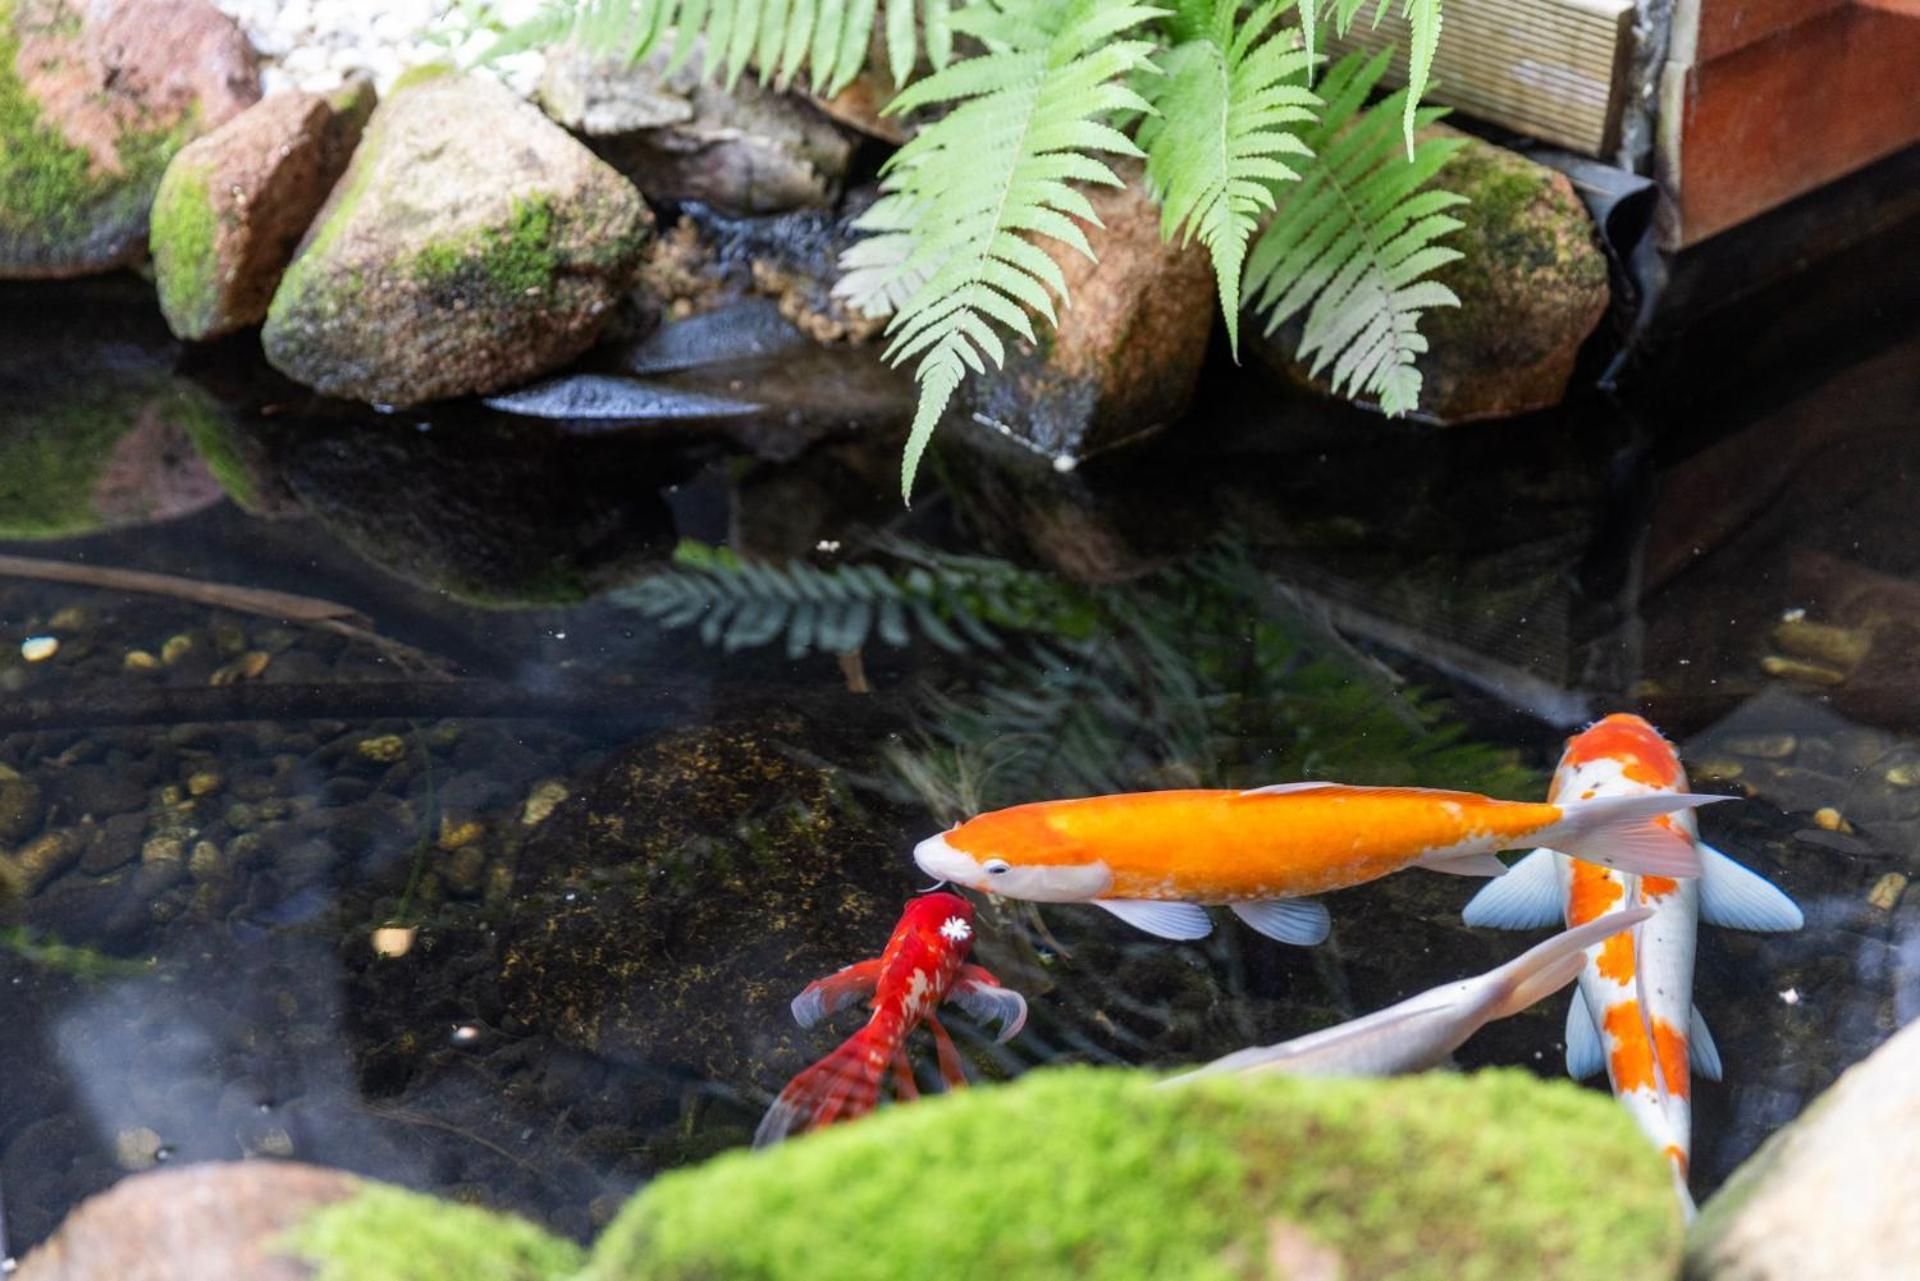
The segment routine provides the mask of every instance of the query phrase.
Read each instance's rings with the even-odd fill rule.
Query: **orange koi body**
[[[1674,829],[1654,827],[1648,819],[1716,799],[1675,794],[1561,804],[1506,802],[1467,792],[1303,782],[1249,791],[1177,790],[1033,803],[983,815],[919,844],[915,861],[932,876],[968,887],[1034,901],[1093,902],[1165,938],[1193,938],[1208,932],[1202,904],[1228,904],[1255,928],[1287,942],[1315,943],[1325,934],[1325,910],[1298,897],[1363,883],[1413,865],[1474,876],[1504,873],[1495,851],[1552,839],[1575,847],[1602,862],[1670,876],[1693,876],[1698,866],[1690,845]]]

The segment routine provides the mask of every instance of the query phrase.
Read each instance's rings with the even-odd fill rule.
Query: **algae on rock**
[[[1520,1276],[1562,1281],[1672,1275],[1684,1230],[1662,1163],[1619,1108],[1603,1095],[1513,1071],[1361,1081],[1228,1077],[1162,1090],[1144,1073],[1070,1068],[1036,1073],[1011,1086],[922,1101],[761,1154],[736,1153],[656,1181],[637,1195],[595,1246],[586,1281],[685,1281],[1017,1277],[1024,1281],[1095,1277],[1219,1278],[1331,1276],[1429,1281],[1487,1281]]]
[[[313,1269],[313,1281],[434,1281],[455,1276],[465,1281],[558,1281],[577,1272],[582,1262],[581,1248],[522,1219],[380,1184],[370,1184],[348,1199],[321,1207],[280,1239],[279,1248],[302,1257]]]

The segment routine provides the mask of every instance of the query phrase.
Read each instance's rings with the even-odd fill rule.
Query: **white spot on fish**
[[[958,916],[948,918],[941,926],[939,932],[942,936],[953,942],[963,942],[969,939],[971,935],[971,928],[966,920]]]

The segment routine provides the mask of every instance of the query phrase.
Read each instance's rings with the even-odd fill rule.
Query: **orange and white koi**
[[[1438,1066],[1486,1023],[1515,1015],[1569,984],[1583,968],[1586,949],[1652,917],[1652,909],[1639,908],[1614,913],[1556,935],[1502,966],[1476,977],[1435,987],[1383,1010],[1280,1043],[1237,1051],[1167,1083],[1218,1074],[1269,1071],[1311,1076],[1382,1076],[1415,1072]]]
[[[1026,1020],[1025,998],[1003,987],[985,968],[967,963],[975,928],[972,904],[952,893],[931,893],[910,901],[880,957],[859,962],[809,984],[792,1003],[793,1016],[805,1028],[864,998],[871,998],[872,1013],[866,1025],[830,1054],[793,1078],[768,1110],[755,1134],[754,1147],[766,1147],[798,1132],[863,1115],[876,1107],[886,1075],[891,1071],[897,1098],[908,1100],[919,1095],[906,1047],[909,1034],[923,1022],[934,1037],[941,1074],[950,1089],[967,1085],[959,1053],[933,1012],[948,998],[982,1022],[999,1022],[1001,1043],[1016,1035]]]
[[[1546,841],[1620,869],[1678,878],[1696,876],[1700,864],[1689,840],[1649,819],[1728,798],[1667,792],[1540,804],[1503,801],[1467,792],[1306,782],[1243,790],[1169,790],[1027,804],[978,816],[916,846],[915,859],[925,872],[943,881],[995,894],[1042,902],[1090,902],[1157,936],[1176,939],[1203,938],[1212,926],[1203,905],[1225,904],[1252,928],[1279,941],[1310,946],[1324,940],[1330,926],[1325,906],[1305,896],[1364,883],[1413,865],[1463,875],[1501,876],[1507,871],[1494,852]]]
[[[1579,1080],[1606,1068],[1615,1094],[1669,1160],[1683,1205],[1693,1207],[1686,1183],[1690,1158],[1691,1074],[1718,1081],[1722,1072],[1721,1058],[1691,997],[1698,921],[1761,932],[1798,929],[1804,921],[1799,908],[1773,885],[1700,841],[1692,813],[1679,812],[1659,820],[1699,849],[1703,873],[1693,882],[1602,867],[1552,848],[1539,849],[1518,862],[1507,877],[1482,889],[1464,911],[1467,924],[1519,929],[1564,922],[1575,927],[1623,907],[1653,909],[1650,920],[1589,950],[1566,1022],[1566,1062],[1569,1073]],[[1641,717],[1615,713],[1570,740],[1553,779],[1550,799],[1579,803],[1606,798],[1685,794],[1687,778],[1673,747]]]

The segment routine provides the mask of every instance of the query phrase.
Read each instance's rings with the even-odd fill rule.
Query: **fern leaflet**
[[[1161,61],[1166,76],[1153,84],[1150,99],[1158,114],[1144,119],[1137,138],[1147,153],[1147,172],[1162,201],[1164,237],[1200,238],[1213,260],[1230,341],[1237,356],[1240,279],[1247,246],[1260,211],[1274,207],[1273,186],[1299,177],[1280,157],[1312,154],[1291,127],[1314,120],[1319,99],[1299,82],[1308,56],[1291,48],[1294,32],[1277,24],[1293,0],[1267,0],[1241,19],[1237,0],[1186,0],[1185,8],[1210,10],[1188,25],[1196,34],[1177,43]]]
[[[1442,26],[1442,0],[1402,0],[1401,15],[1408,25],[1408,68],[1407,93],[1402,110],[1402,122],[1408,161],[1414,160],[1417,107],[1427,88]],[[1336,33],[1344,38],[1354,17],[1367,0],[1332,0]],[[1312,54],[1314,46],[1316,8],[1327,0],[1304,0],[1301,11],[1307,53]],[[1393,0],[1378,0],[1371,23],[1376,26]]]
[[[1373,395],[1388,416],[1406,413],[1418,405],[1421,379],[1414,360],[1428,345],[1418,331],[1418,318],[1428,307],[1460,305],[1450,288],[1424,277],[1462,255],[1434,242],[1463,225],[1442,211],[1466,202],[1452,192],[1418,190],[1464,142],[1457,139],[1428,139],[1417,144],[1412,161],[1402,161],[1395,143],[1409,91],[1401,90],[1362,114],[1361,105],[1386,69],[1390,50],[1368,59],[1352,54],[1330,69],[1320,87],[1326,103],[1319,122],[1304,138],[1315,155],[1279,196],[1277,214],[1255,244],[1246,268],[1245,287],[1256,308],[1265,311],[1267,333],[1306,311],[1299,353],[1316,375],[1331,366],[1330,383],[1339,395]],[[1416,112],[1415,125],[1425,125],[1445,113],[1431,108]]]
[[[1066,293],[1061,270],[1024,232],[1039,233],[1094,256],[1075,218],[1097,222],[1091,204],[1071,182],[1119,185],[1119,179],[1093,152],[1140,156],[1133,142],[1102,119],[1111,113],[1148,107],[1121,79],[1149,62],[1150,41],[1115,39],[1160,12],[1125,0],[981,0],[953,15],[954,29],[980,40],[986,52],[954,63],[904,90],[887,108],[894,113],[935,104],[954,104],[939,126],[922,131],[893,156],[883,179],[884,196],[857,224],[885,240],[864,254],[896,265],[867,277],[864,304],[903,281],[915,282],[889,324],[888,358],[897,364],[916,358],[920,395],[901,472],[907,497],[931,432],[966,372],[1004,363],[1004,346],[994,324],[1033,342],[1029,310],[1054,324],[1053,294]]]

